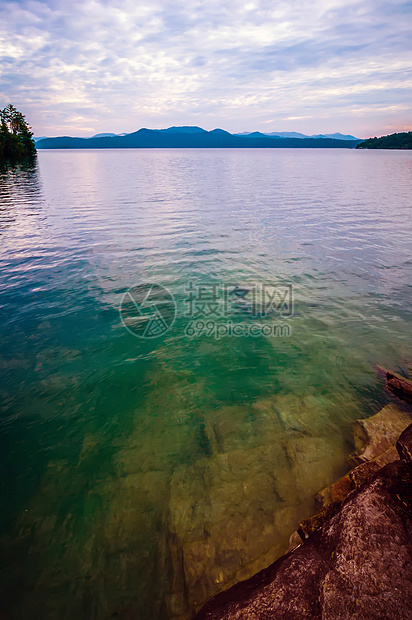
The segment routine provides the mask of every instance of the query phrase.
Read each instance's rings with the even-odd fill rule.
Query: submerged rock
[[[174,587],[169,603],[170,617],[190,617],[189,613],[222,588],[252,574],[284,552],[282,537],[288,536],[295,526],[298,517],[295,509],[284,503],[278,494],[273,469],[283,470],[289,466],[285,452],[280,446],[267,445],[247,450],[239,449],[200,460],[190,466],[180,466],[172,476],[169,509],[167,520],[173,559]]]
[[[370,461],[381,455],[393,446],[402,431],[410,425],[411,421],[411,417],[396,406],[389,404],[377,413],[369,418],[362,420],[357,420],[354,424],[354,434],[355,448],[356,452],[348,457],[348,463],[352,468],[364,462]]]
[[[412,402],[412,381],[411,381],[404,377],[378,366],[377,369],[386,375],[386,382],[387,388],[399,398],[408,402]]]
[[[345,445],[341,434],[323,424],[323,434],[310,435],[310,420],[314,418],[319,401],[311,398],[264,398],[248,406],[231,406],[212,412],[205,424],[205,431],[210,439],[212,454],[176,468],[170,481],[170,499],[166,517],[167,543],[172,560],[173,584],[167,602],[168,618],[187,619],[210,597],[267,566],[287,550],[289,537],[300,521],[314,511],[314,493],[344,472]],[[284,422],[297,425],[293,430],[285,431]]]
[[[346,498],[346,497],[353,488],[354,487],[348,473],[345,476],[333,484],[327,487],[315,495],[315,499],[318,505],[323,507],[328,505],[329,503],[338,501],[339,502]]]
[[[325,486],[329,481],[334,479],[343,473],[341,458],[343,451],[343,439],[337,435],[329,437],[303,437],[291,440],[287,445],[287,453],[291,464],[291,468],[295,481],[295,488],[300,499],[304,499],[310,496],[313,497],[318,490]]]
[[[208,602],[196,616],[197,620],[253,620],[275,618],[279,620],[297,619],[302,620],[347,620],[351,618],[408,620],[411,616],[412,594],[412,497],[410,492],[412,478],[410,465],[398,460],[385,466],[357,488],[343,501],[337,512],[300,546],[251,578],[216,596]]]

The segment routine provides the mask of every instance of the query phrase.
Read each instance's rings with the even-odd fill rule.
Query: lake
[[[9,618],[137,618],[148,620],[187,618],[207,597],[266,566],[284,552],[299,521],[314,511],[314,494],[347,472],[345,458],[352,450],[352,421],[375,414],[389,399],[375,370],[376,363],[399,372],[412,372],[411,312],[412,152],[326,149],[133,150],[39,151],[36,166],[10,168],[0,171],[0,201],[1,545],[6,567],[1,574],[2,601]]]

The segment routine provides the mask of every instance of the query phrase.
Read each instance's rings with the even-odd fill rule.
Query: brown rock
[[[352,490],[364,482],[381,468],[387,464],[400,459],[396,447],[392,446],[378,456],[372,461],[368,461],[355,466],[350,472],[335,483],[327,487],[315,495],[316,503],[322,507],[326,507],[331,502],[342,502]]]
[[[394,405],[387,405],[375,415],[363,420],[357,420],[354,424],[354,436],[356,453],[351,455],[347,459],[349,466],[354,467],[364,462],[373,460],[394,445],[401,432],[411,423],[411,417]]]
[[[332,502],[339,502],[346,498],[346,497],[350,492],[353,488],[352,482],[348,474],[342,478],[335,483],[327,487],[315,495],[315,499],[318,505],[322,507],[326,506]]]
[[[396,461],[379,470],[367,483],[354,490],[341,505],[336,514],[300,546],[248,580],[238,584],[210,600],[196,616],[197,620],[298,620],[348,620],[354,618],[369,620],[410,620],[412,604],[412,498],[407,492],[412,480],[410,469],[403,461]]]
[[[394,393],[400,398],[407,401],[412,402],[412,382],[394,373],[387,371],[386,376],[388,389]]]
[[[336,501],[330,503],[319,511],[314,515],[308,519],[302,520],[299,526],[297,531],[303,541],[318,529],[336,513],[340,505],[340,501]]]
[[[315,495],[316,503],[322,507],[326,506],[330,503],[343,501],[355,486],[359,486],[379,469],[387,464],[399,459],[399,455],[395,446],[391,446],[384,452],[378,456],[372,461],[368,461],[359,465],[355,464],[354,468],[350,472],[335,483],[327,487]]]
[[[403,431],[398,440],[396,444],[396,448],[398,452],[401,459],[410,463],[412,462],[412,423],[408,428]]]
[[[298,532],[296,531],[291,534],[291,535],[289,539],[289,549],[287,550],[291,551],[302,544],[302,539]]]
[[[395,446],[392,446],[373,460],[381,467],[385,466],[389,463],[399,460],[399,456]]]
[[[370,461],[359,465],[355,468],[349,472],[349,476],[354,488],[361,485],[379,470],[380,468],[379,464],[375,461]]]

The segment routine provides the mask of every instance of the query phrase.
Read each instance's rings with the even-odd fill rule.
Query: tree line
[[[397,133],[385,136],[370,138],[357,145],[356,149],[392,149],[408,150],[412,149],[412,132],[405,132],[401,133]]]
[[[26,120],[24,115],[20,112],[12,105],[8,104],[4,109],[0,110],[0,163],[8,161],[17,161],[26,158],[33,158],[36,154],[36,150],[32,131]]]

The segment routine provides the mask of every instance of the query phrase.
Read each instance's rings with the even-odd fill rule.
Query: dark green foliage
[[[33,135],[27,123],[23,114],[9,103],[3,110],[0,110],[0,163],[8,161],[17,161],[26,158],[32,158],[36,155],[36,150],[34,142],[32,138]]]
[[[406,132],[404,133],[397,133],[382,137],[378,138],[377,137],[368,139],[358,144],[356,148],[361,149],[412,149],[412,132]]]

